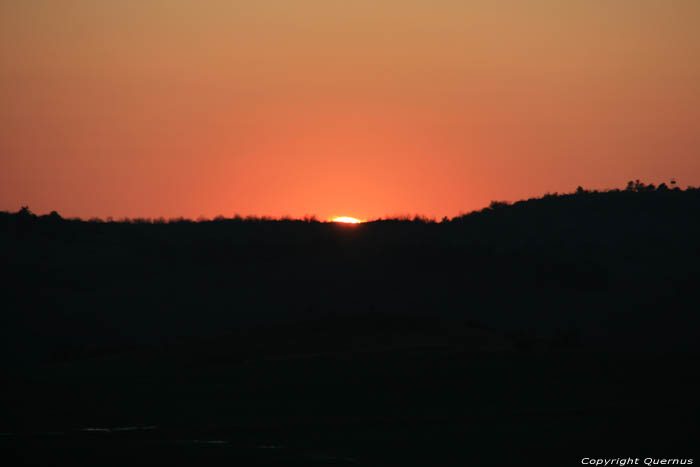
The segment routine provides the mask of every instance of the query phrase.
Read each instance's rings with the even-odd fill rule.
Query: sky
[[[623,188],[631,178],[657,184],[675,178],[681,187],[700,184],[700,2],[696,0],[332,0],[123,0],[112,2],[88,0],[0,0],[0,210],[15,211],[25,205],[38,214],[55,210],[65,217],[205,217],[243,215],[331,218],[342,215],[368,219],[399,215],[454,216],[487,206],[493,199],[513,201],[582,187],[594,189]]]

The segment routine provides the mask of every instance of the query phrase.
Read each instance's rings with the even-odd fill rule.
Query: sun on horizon
[[[334,222],[353,224],[358,224],[363,222],[359,219],[353,217],[345,216],[340,216],[331,219],[333,223]]]

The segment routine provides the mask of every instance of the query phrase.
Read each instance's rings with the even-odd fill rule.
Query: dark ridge
[[[586,455],[679,457],[692,455],[699,411],[694,373],[698,358],[697,285],[700,281],[700,189],[657,187],[632,181],[627,189],[554,194],[515,203],[495,202],[481,211],[438,222],[422,218],[381,220],[350,226],[305,219],[124,220],[120,221],[65,219],[55,212],[37,217],[26,207],[15,213],[0,212],[2,395],[8,404],[0,421],[0,449],[17,454],[21,465],[173,465],[178,463],[224,465],[513,465],[575,465]],[[157,430],[121,434],[79,431],[86,427],[155,426]],[[225,440],[230,449],[215,450],[207,444],[179,444],[185,440]],[[257,449],[259,445],[285,445],[275,456]]]
[[[16,213],[0,213],[0,234],[5,275],[5,342],[32,347],[32,357],[44,360],[123,345],[149,344],[190,336],[220,336],[257,323],[308,321],[317,316],[327,317],[375,311],[431,316],[442,321],[476,322],[505,334],[526,334],[549,339],[562,334],[577,336],[583,345],[605,342],[618,345],[678,347],[692,345],[697,315],[687,307],[698,279],[700,190],[648,186],[638,182],[626,190],[596,191],[578,190],[574,194],[550,195],[514,203],[495,202],[486,209],[439,223],[423,219],[385,220],[352,226],[306,220],[218,219],[208,221],[110,222],[63,219],[57,212],[37,217],[25,207]]]

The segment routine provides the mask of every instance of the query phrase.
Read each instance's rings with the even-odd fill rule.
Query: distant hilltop
[[[668,184],[662,183],[657,186],[653,184],[646,184],[638,180],[628,182],[625,189],[591,190],[579,186],[573,193],[547,193],[542,196],[519,201],[513,203],[506,201],[492,201],[488,207],[451,218],[443,217],[439,222],[461,221],[469,217],[501,210],[511,206],[522,208],[526,205],[532,206],[539,201],[547,201],[551,207],[551,201],[556,200],[560,201],[578,199],[585,196],[589,201],[594,199],[621,202],[632,199],[629,194],[647,193],[645,200],[653,200],[660,202],[672,200],[676,202],[689,199],[678,194],[682,193],[691,194],[697,192],[700,188],[689,186],[684,190],[676,186],[676,181],[672,179]],[[85,219],[75,218],[65,219],[55,210],[46,215],[35,215],[28,206],[22,206],[14,215],[18,218],[26,220],[39,220],[52,222],[61,221],[100,223],[146,224],[162,224],[224,222],[295,222],[318,223],[324,222],[313,216],[308,216],[298,219],[287,217],[277,218],[266,216],[243,216],[237,215],[228,218],[221,215],[211,219],[201,217],[195,220],[180,217],[168,219],[162,218],[123,218],[116,220],[111,217],[104,219],[96,217]],[[367,223],[409,221],[424,223],[437,223],[434,219],[417,214],[413,216],[390,217],[360,222]],[[0,211],[0,216],[6,217],[13,214],[6,211]],[[665,198],[649,195],[653,193],[664,194]],[[625,197],[612,197],[616,194],[624,194]],[[351,223],[359,223],[355,218],[347,218],[356,221]],[[347,219],[343,217],[337,219]]]
[[[4,285],[2,303],[4,324],[0,331],[0,339],[12,355],[28,364],[57,361],[173,341],[182,342],[234,342],[251,327],[301,321],[304,336],[288,336],[300,353],[317,354],[316,345],[353,341],[356,332],[390,349],[396,333],[406,333],[403,316],[428,316],[440,323],[439,329],[461,329],[456,340],[486,332],[493,342],[508,342],[518,348],[543,348],[698,349],[700,321],[696,308],[700,250],[700,190],[631,182],[626,189],[601,191],[580,189],[568,194],[550,194],[513,203],[495,202],[485,209],[438,222],[420,217],[382,220],[350,225],[306,219],[222,218],[211,220],[132,220],[114,221],[63,219],[58,213],[36,216],[26,207],[15,213],[0,213],[0,239]],[[329,326],[340,318],[360,313],[398,314],[377,337],[372,325]],[[435,334],[420,336],[411,330],[414,342],[432,342]]]

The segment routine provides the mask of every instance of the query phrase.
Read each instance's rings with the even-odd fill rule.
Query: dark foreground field
[[[16,214],[0,213],[0,252],[3,264],[0,447],[3,465],[261,465],[265,466],[580,465],[582,458],[611,458],[696,459],[700,404],[697,294],[700,227],[699,190],[652,189],[638,184],[625,191],[585,192],[500,205],[447,222],[383,221],[350,227],[314,222],[225,219],[208,222],[89,222],[34,215],[26,209]]]
[[[124,356],[69,363],[14,386],[7,398],[9,413],[0,447],[16,461],[30,465],[259,465],[267,466],[338,465],[387,466],[418,465],[579,465],[582,457],[691,458],[696,455],[699,412],[696,356],[560,351],[501,351],[474,353],[449,349],[407,349],[388,352],[268,359],[243,363],[176,361],[162,355]]]

